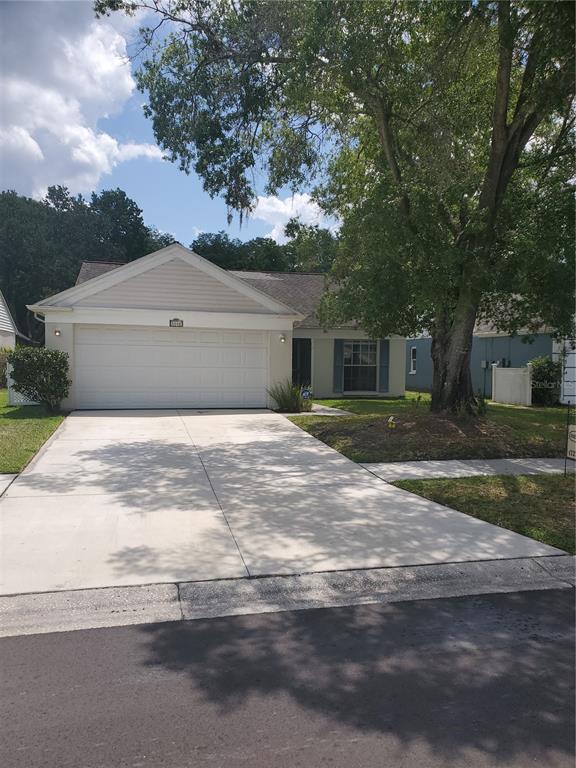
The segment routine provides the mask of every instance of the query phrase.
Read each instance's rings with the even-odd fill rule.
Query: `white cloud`
[[[282,199],[276,196],[258,196],[256,205],[251,215],[254,219],[264,221],[274,226],[268,236],[280,243],[285,243],[284,228],[291,218],[298,218],[303,224],[318,225],[334,230],[337,228],[333,221],[329,220],[322,211],[320,207],[311,197],[308,193],[296,193]]]
[[[50,184],[64,184],[74,192],[88,192],[96,187],[102,175],[109,173],[120,163],[142,157],[159,160],[161,152],[156,145],[131,141],[121,142],[97,126],[99,120],[119,112],[134,92],[135,86],[126,53],[127,42],[130,26],[123,17],[119,24],[108,19],[95,20],[90,2],[1,2],[0,9],[3,33],[2,48],[0,122],[0,147],[2,166],[2,187],[15,189],[21,193],[40,197]]]

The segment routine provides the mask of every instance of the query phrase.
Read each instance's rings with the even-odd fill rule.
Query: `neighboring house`
[[[325,276],[318,274],[225,271],[177,243],[127,264],[92,262],[82,264],[76,286],[27,307],[45,318],[46,346],[69,353],[72,384],[70,397],[64,405],[70,408],[264,407],[273,404],[267,392],[272,384],[292,378],[299,383],[312,385],[315,397],[371,395],[396,396],[404,394],[405,340],[402,336],[373,341],[357,326],[322,330],[315,316],[325,285]]]
[[[15,348],[16,338],[19,334],[6,301],[1,291],[0,292],[0,348]]]
[[[481,392],[489,398],[492,393],[492,376],[491,365],[496,362],[502,367],[524,367],[532,359],[543,356],[553,357],[554,341],[548,329],[543,328],[541,332],[529,337],[520,335],[512,336],[496,331],[490,324],[478,323],[474,333],[470,365],[474,392]],[[406,340],[406,389],[427,391],[431,389],[433,368],[431,356],[431,340],[429,336],[423,336]]]

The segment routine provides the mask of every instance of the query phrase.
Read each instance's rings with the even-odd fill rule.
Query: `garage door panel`
[[[268,334],[260,332],[229,331],[196,329],[163,329],[134,327],[76,326],[74,378],[77,408],[181,407],[264,407],[267,399]]]

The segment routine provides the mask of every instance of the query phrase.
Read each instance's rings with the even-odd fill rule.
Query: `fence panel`
[[[13,383],[10,375],[11,367],[8,363],[6,367],[6,374],[8,394],[8,405],[12,406],[25,405],[36,405],[37,403],[28,399],[13,389]]]
[[[492,401],[501,403],[530,406],[532,402],[532,393],[531,370],[529,366],[521,368],[502,368],[492,365]]]

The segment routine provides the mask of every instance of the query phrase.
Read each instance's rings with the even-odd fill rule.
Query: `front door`
[[[293,338],[292,363],[292,379],[293,383],[302,386],[307,386],[311,385],[311,338]]]

